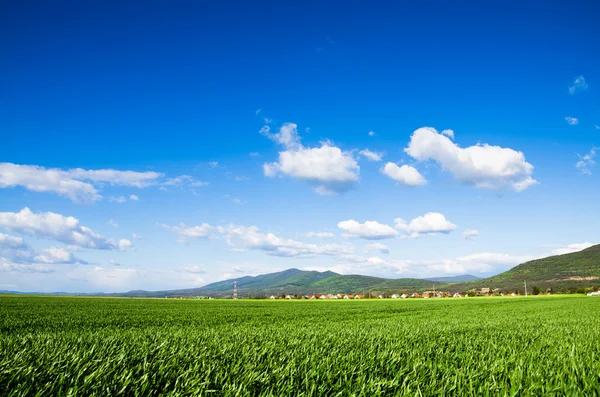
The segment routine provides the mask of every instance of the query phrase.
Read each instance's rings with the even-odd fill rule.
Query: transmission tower
[[[237,294],[237,281],[235,280],[234,279],[233,295],[233,299],[236,300],[237,300],[238,295]]]

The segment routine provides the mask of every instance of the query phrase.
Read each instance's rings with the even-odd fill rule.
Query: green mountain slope
[[[524,289],[524,282],[527,281],[528,289],[538,286],[543,289],[551,288],[556,291],[585,287],[600,286],[600,245],[596,245],[578,252],[561,255],[552,256],[523,263],[503,273],[484,279],[463,283],[452,284],[448,289],[460,291],[464,291],[469,289],[486,287],[493,288],[499,288],[505,291],[510,292],[517,290],[523,293]]]

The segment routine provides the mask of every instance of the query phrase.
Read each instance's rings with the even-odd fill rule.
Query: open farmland
[[[305,395],[310,396],[345,395],[425,395],[598,395],[600,388],[600,299],[591,297],[474,298],[460,299],[333,301],[255,301],[24,297],[2,296],[0,300],[0,395],[242,395]]]

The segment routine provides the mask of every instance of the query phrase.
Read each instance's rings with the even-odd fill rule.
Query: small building
[[[412,294],[411,293],[411,298],[418,298],[420,297],[419,293],[415,292]]]
[[[400,297],[401,299],[405,299],[409,297],[407,294],[403,293]]]
[[[342,294],[338,294],[336,295],[337,299],[341,299],[345,296]]]
[[[383,299],[383,296],[382,295],[378,295],[378,299]]]
[[[354,299],[363,299],[363,295],[358,294],[356,295],[355,295]]]
[[[343,299],[353,299],[354,297],[354,296],[350,294],[345,294],[347,295],[344,295]]]
[[[394,294],[390,297],[393,299],[397,299],[400,297],[396,294]]]
[[[293,296],[291,295],[285,295],[285,299],[289,299],[289,300],[293,299]]]
[[[269,299],[274,300],[277,298],[273,295],[271,295]]]
[[[325,295],[321,295],[320,294],[319,299],[327,299],[327,296]]]
[[[463,296],[459,293],[456,293],[452,296],[455,298],[460,298]]]

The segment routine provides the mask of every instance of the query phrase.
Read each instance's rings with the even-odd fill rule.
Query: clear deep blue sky
[[[110,240],[129,239],[134,245],[123,250],[77,248],[63,236],[71,232],[54,225],[28,229],[5,220],[0,233],[24,240],[34,259],[18,261],[14,248],[0,250],[0,289],[81,291],[172,288],[199,285],[235,275],[262,273],[291,267],[326,269],[394,277],[470,273],[485,275],[500,272],[523,259],[553,252],[569,244],[597,243],[600,213],[595,202],[600,192],[593,148],[600,144],[600,44],[600,3],[593,1],[545,2],[315,2],[49,2],[3,1],[0,10],[0,162],[10,164],[0,171],[0,212],[14,215],[26,207],[39,216],[49,212],[77,218],[81,225]],[[482,177],[468,168],[469,160],[455,171],[431,145],[427,161],[405,153],[414,131],[422,127],[454,130],[454,146],[465,148],[484,143],[521,153],[534,170],[526,174],[538,182],[519,192],[492,170]],[[102,197],[82,203],[59,191],[63,180],[50,182],[43,170],[76,168],[162,173],[143,189],[123,182],[76,179],[92,185]],[[350,171],[357,178],[341,188],[322,175],[311,178],[296,164],[287,169],[277,152],[306,154],[326,142],[361,167]],[[434,235],[396,235],[376,241],[338,226],[341,221],[375,221],[393,228],[396,217],[408,221],[431,212],[441,213],[454,227]],[[426,185],[406,186],[381,172],[387,162],[415,167],[427,181]],[[281,146],[272,135],[287,123],[296,123],[303,148]],[[39,253],[53,246],[81,259],[40,263]],[[163,227],[183,224],[188,228],[208,223],[213,229],[201,236]],[[15,173],[12,165],[38,166],[39,180]],[[181,175],[209,183],[205,187],[167,181]],[[358,152],[366,148],[383,155],[382,161],[369,161]],[[277,162],[282,167],[274,177],[267,176],[262,164]],[[313,244],[305,256],[287,251],[296,244]],[[227,225],[256,226],[260,231],[241,230],[218,231]],[[390,253],[365,249],[375,242],[388,246]],[[309,231],[334,233],[334,238],[308,237]],[[480,234],[465,240],[462,233],[473,228]],[[317,173],[319,166],[301,159],[300,163]],[[330,194],[316,194],[314,186],[325,186]],[[266,124],[272,137],[258,131]],[[125,203],[110,201],[123,195]]]

